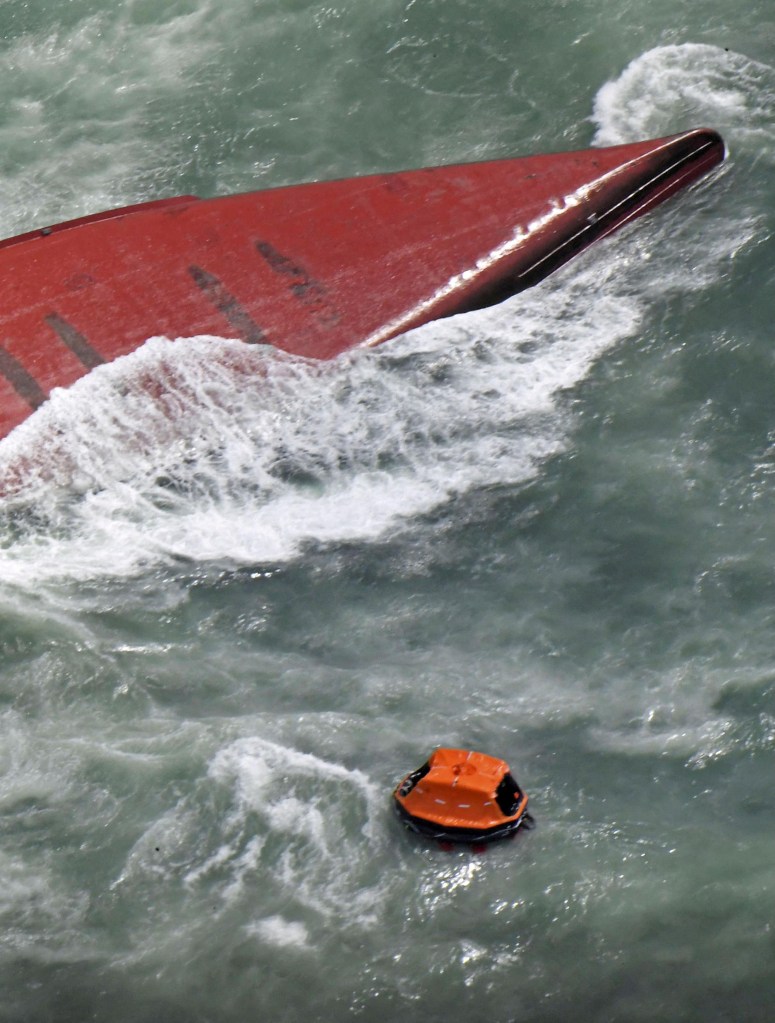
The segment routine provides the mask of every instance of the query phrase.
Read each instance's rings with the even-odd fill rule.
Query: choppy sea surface
[[[310,179],[625,142],[707,125],[723,132],[730,156],[717,174],[507,304],[425,327],[379,348],[318,365],[224,339],[158,339],[60,393],[0,445],[0,470],[30,464],[24,483],[0,499],[0,1019],[9,1023],[305,1021],[687,1021],[771,1021],[775,1002],[775,338],[774,334],[775,10],[770,3],[572,0],[343,0],[332,5],[301,0],[134,0],[110,6],[91,0],[7,0],[0,7],[0,235],[177,192],[213,195]],[[537,829],[479,855],[466,848],[448,854],[403,832],[389,809],[392,785],[438,744],[478,748],[507,759],[530,796]],[[142,384],[150,372],[165,382],[164,401],[153,403]]]

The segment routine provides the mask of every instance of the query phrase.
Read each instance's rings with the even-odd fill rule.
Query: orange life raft
[[[405,777],[394,791],[394,805],[399,819],[410,829],[424,836],[443,841],[483,843],[509,835],[522,826],[529,826],[534,822],[527,812],[528,797],[520,788],[505,761],[480,752],[439,747],[422,766]]]

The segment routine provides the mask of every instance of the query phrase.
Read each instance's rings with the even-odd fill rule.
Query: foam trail
[[[775,68],[713,45],[686,43],[654,48],[640,55],[628,65],[619,77],[601,87],[594,101],[593,121],[598,125],[593,144],[600,146],[614,145],[685,130],[706,124],[719,130],[733,151],[739,146],[754,146],[771,159],[775,153],[775,132],[771,114],[775,98]]]
[[[600,267],[569,277],[495,309],[429,325],[374,352],[356,351],[328,364],[295,359],[269,349],[209,338],[150,341],[138,352],[94,371],[67,390],[59,391],[0,446],[4,477],[16,470],[18,491],[4,501],[6,546],[0,552],[0,579],[22,586],[48,579],[130,575],[171,559],[224,560],[247,564],[279,562],[295,557],[306,544],[376,539],[473,488],[495,484],[518,484],[532,477],[543,459],[561,448],[567,427],[561,394],[581,381],[598,355],[637,329],[639,312],[636,300],[613,293],[590,304],[585,298]]]
[[[375,852],[384,842],[384,793],[362,772],[256,735],[227,742],[212,754],[206,776],[186,795],[153,821],[131,849],[122,870],[111,885],[113,894],[131,906],[148,900],[148,891],[158,888],[164,909],[137,916],[137,957],[156,956],[164,942],[180,942],[180,935],[169,931],[166,915],[170,902],[188,907],[191,913],[186,941],[211,932],[213,915],[238,914],[245,937],[261,944],[304,951],[322,939],[328,929],[372,928],[385,904],[386,884],[373,867]],[[262,913],[256,914],[255,891],[260,889]]]

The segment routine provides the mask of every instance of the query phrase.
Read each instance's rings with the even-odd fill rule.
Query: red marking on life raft
[[[133,351],[151,336],[211,334],[270,344],[303,357],[330,358],[353,346],[376,344],[430,320],[494,303],[538,281],[592,242],[642,214],[722,161],[725,145],[715,131],[699,130],[663,139],[615,147],[306,184],[206,200],[183,196],[98,214],[0,241],[0,438],[25,419],[57,387],[69,385],[94,366]]]

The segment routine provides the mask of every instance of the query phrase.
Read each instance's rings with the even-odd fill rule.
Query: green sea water
[[[597,0],[351,0],[330,6],[301,0],[126,2],[7,0],[0,7],[0,235],[120,205],[189,191],[204,196],[348,174],[611,144],[708,125],[722,132],[730,154],[720,172],[519,297],[318,366],[224,339],[158,339],[57,394],[0,446],[1,466],[31,465],[24,487],[0,502],[0,1021],[315,1022],[771,1021],[775,1002],[775,653],[775,359],[774,355],[775,11],[765,0],[612,4]],[[530,796],[537,829],[477,855],[466,848],[447,853],[402,831],[389,806],[392,786],[439,744],[478,748],[507,759]],[[149,372],[165,382],[166,401],[154,404],[142,384]],[[250,384],[232,355],[256,365]]]

